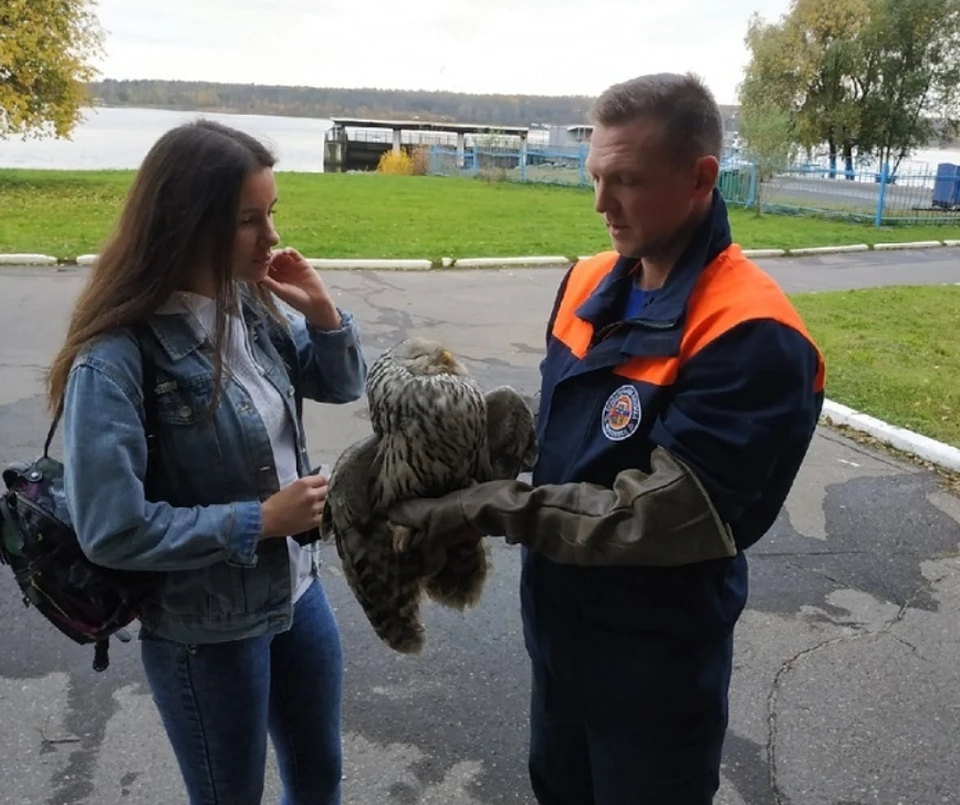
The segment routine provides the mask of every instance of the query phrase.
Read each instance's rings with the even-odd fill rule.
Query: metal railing
[[[731,150],[724,155],[718,185],[727,203],[735,206],[754,207],[759,199],[763,211],[813,214],[818,216],[870,222],[875,225],[939,223],[960,224],[960,165],[944,163],[934,168],[903,163],[894,175],[888,168],[862,167],[849,169],[814,163],[795,164],[770,176],[760,176],[755,160],[746,152]],[[429,170],[430,174],[478,176],[504,181],[591,186],[592,182],[585,168],[588,145],[564,146],[530,145],[526,147],[487,145],[480,138],[460,152],[454,147],[438,144],[429,146]]]

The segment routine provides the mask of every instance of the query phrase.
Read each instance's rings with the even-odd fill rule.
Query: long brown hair
[[[256,170],[273,167],[276,159],[262,143],[244,132],[207,120],[197,120],[165,132],[149,151],[137,173],[117,223],[74,306],[64,343],[47,373],[47,394],[50,407],[56,409],[64,394],[71,369],[78,354],[96,338],[142,323],[176,291],[189,286],[193,272],[210,267],[216,287],[217,315],[213,337],[216,391],[212,408],[217,405],[223,369],[222,354],[227,332],[227,309],[236,303],[237,285],[232,279],[232,255],[241,190],[245,178]],[[254,293],[276,314],[270,295],[255,286]]]

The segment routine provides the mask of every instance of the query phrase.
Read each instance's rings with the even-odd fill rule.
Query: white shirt
[[[228,336],[224,358],[224,371],[230,373],[247,391],[268,433],[273,453],[279,488],[283,488],[298,478],[295,425],[280,393],[265,377],[265,371],[255,360],[246,325],[240,311],[228,316]],[[211,339],[215,327],[216,301],[208,297],[190,292],[177,292],[159,312],[166,313],[186,313],[199,337]],[[311,550],[302,548],[293,538],[287,537],[291,571],[291,586],[294,604],[304,594],[313,577],[313,555]]]

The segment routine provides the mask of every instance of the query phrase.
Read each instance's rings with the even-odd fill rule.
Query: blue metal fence
[[[960,224],[960,178],[954,165],[944,163],[934,167],[901,163],[895,174],[887,163],[879,167],[872,165],[837,170],[822,164],[798,164],[765,179],[761,186],[761,201],[764,209],[775,211],[813,213],[828,217],[837,217],[870,222],[876,226],[904,224]]]
[[[755,161],[746,152],[730,151],[722,161],[718,187],[729,205],[754,207],[759,193],[763,211],[803,214],[870,222],[877,226],[914,223],[960,224],[960,166],[946,163],[935,166],[902,164],[894,175],[887,167],[831,168],[828,164],[806,163],[793,165],[773,175],[761,177]],[[586,143],[571,147],[529,145],[522,147],[475,142],[459,151],[453,146],[431,145],[429,152],[430,174],[481,176],[494,180],[573,185],[587,188],[593,183],[584,168],[588,147]]]

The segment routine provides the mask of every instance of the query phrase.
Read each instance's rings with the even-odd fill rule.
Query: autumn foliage
[[[101,51],[104,36],[89,0],[0,0],[0,139],[15,136],[45,136],[68,137],[79,120],[83,106],[90,103],[86,85],[97,74],[91,62]]]

